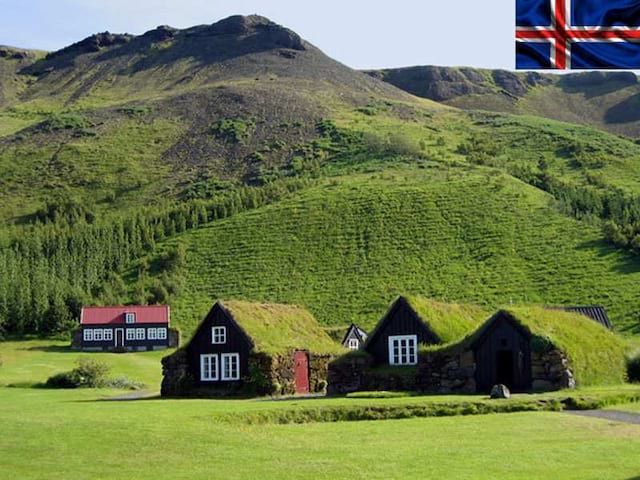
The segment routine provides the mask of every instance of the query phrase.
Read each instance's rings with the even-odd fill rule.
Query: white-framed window
[[[165,328],[158,328],[157,331],[157,339],[160,340],[166,340],[167,338],[167,329]]]
[[[126,331],[126,340],[135,340],[136,338],[136,329],[132,328],[127,328]]]
[[[359,347],[359,341],[358,339],[350,338],[348,341],[348,348],[353,350],[357,350]]]
[[[230,353],[226,354],[222,354],[221,357],[222,371],[221,380],[226,381],[239,380],[240,376],[239,355],[238,353]]]
[[[403,336],[388,336],[389,356],[389,365],[415,365],[418,363],[417,358],[417,335],[405,335]]]
[[[147,338],[150,340],[156,340],[157,338],[157,329],[155,328],[149,328],[147,332]]]
[[[103,330],[101,329],[94,329],[93,336],[94,334],[94,341],[102,341],[103,339]]]
[[[125,323],[127,324],[131,324],[135,323],[136,316],[134,312],[129,312],[125,313]]]
[[[85,329],[83,332],[83,340],[86,341],[93,341],[94,338],[93,333],[93,329]]]
[[[200,354],[201,381],[218,381],[219,377],[218,366],[218,354]]]
[[[135,339],[138,340],[145,340],[145,328],[136,328],[135,331]]]
[[[226,327],[222,326],[217,326],[219,327],[212,327],[212,344],[225,344],[226,342]]]
[[[113,330],[111,329],[104,329],[103,332],[103,337],[105,341],[113,341]]]

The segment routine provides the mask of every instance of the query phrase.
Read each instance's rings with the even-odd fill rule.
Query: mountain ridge
[[[617,134],[640,138],[640,114],[633,113],[640,107],[640,86],[637,75],[632,72],[591,72],[569,73],[564,75],[534,72],[520,72],[464,67],[415,66],[395,69],[367,70],[367,74],[387,82],[412,94],[466,110],[477,109],[516,114],[528,114],[567,122],[593,126]]]

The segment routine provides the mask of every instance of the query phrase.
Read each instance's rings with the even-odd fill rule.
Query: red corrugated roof
[[[80,323],[84,325],[113,324],[125,324],[125,313],[135,313],[135,324],[145,324],[152,323],[169,324],[170,312],[169,306],[114,306],[112,307],[82,307]]]

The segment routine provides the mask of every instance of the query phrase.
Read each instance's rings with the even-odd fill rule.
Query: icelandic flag
[[[640,69],[640,0],[516,0],[516,69]]]

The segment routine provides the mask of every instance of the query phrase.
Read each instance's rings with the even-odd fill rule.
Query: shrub
[[[640,353],[628,360],[627,367],[628,380],[631,382],[640,382]]]
[[[49,388],[98,388],[107,385],[106,376],[110,370],[109,366],[101,362],[95,361],[85,357],[81,357],[78,361],[77,367],[70,371],[57,374],[52,376],[46,381],[45,386]]]
[[[255,124],[252,120],[232,119],[223,119],[215,122],[210,128],[210,132],[216,136],[220,140],[238,144],[244,144],[251,136],[255,128]]]
[[[75,130],[79,132],[88,131],[95,125],[92,122],[83,116],[78,114],[53,114],[50,118],[39,124],[38,128],[39,130],[47,133],[65,130]]]
[[[149,114],[152,110],[151,106],[145,105],[132,105],[134,106],[129,106],[121,108],[120,112],[124,113],[132,117],[143,116]]]

